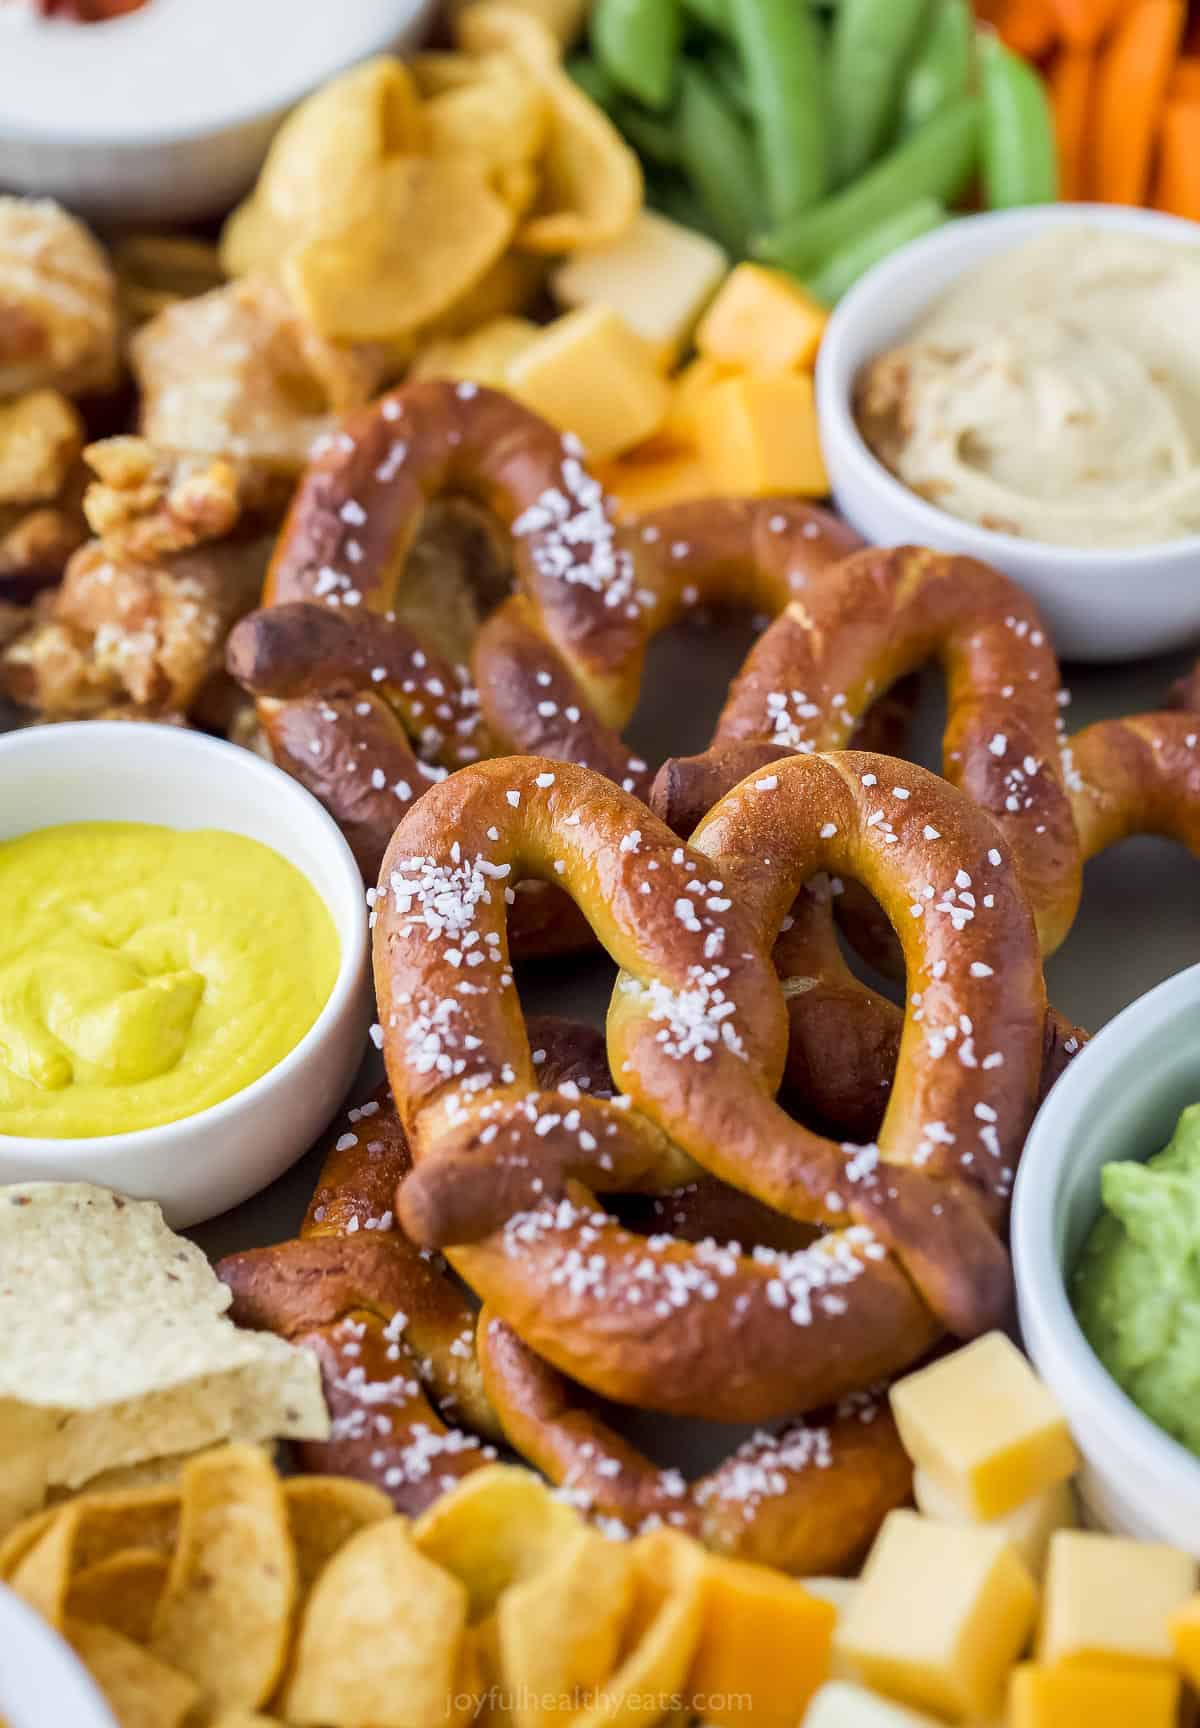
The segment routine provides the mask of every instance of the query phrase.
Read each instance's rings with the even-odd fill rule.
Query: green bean
[[[973,96],[951,105],[900,144],[859,179],[819,205],[760,237],[753,247],[754,255],[766,262],[782,265],[803,276],[861,233],[920,198],[930,197],[950,206],[969,183],[977,165],[982,104]]]
[[[674,96],[684,26],[680,0],[598,0],[591,17],[591,41],[595,56],[616,85],[651,109],[662,110],[669,106]]]
[[[752,111],[751,99],[744,66],[736,50],[731,44],[719,43],[713,45],[705,57],[705,64],[732,105],[743,117],[750,118]]]
[[[914,49],[921,23],[928,9],[928,0],[843,0],[833,22],[829,82],[834,180],[838,186],[852,181],[874,161],[890,137],[897,109],[904,73]]]
[[[822,26],[806,6],[794,0],[729,0],[734,38],[745,68],[754,119],[754,131],[768,208],[773,221],[784,221],[818,201],[828,188],[829,150]]]
[[[864,231],[855,239],[829,257],[819,270],[808,278],[806,285],[813,296],[828,305],[832,305],[871,268],[906,244],[944,225],[948,219],[945,208],[935,199],[926,198],[917,200]]]
[[[995,38],[984,38],[980,45],[983,69],[984,113],[982,152],[984,189],[989,208],[1000,209],[1055,201],[1059,189],[1054,121],[1046,88],[1037,72]]]
[[[565,70],[575,83],[594,103],[605,111],[611,113],[619,99],[619,92],[608,74],[596,61],[585,55],[572,56],[566,63]]]
[[[950,103],[966,95],[970,87],[974,56],[975,26],[970,0],[939,0],[930,28],[908,75],[901,97],[901,132],[907,135],[938,113]]]
[[[671,168],[680,166],[680,156],[676,129],[669,119],[646,113],[629,102],[618,99],[612,111],[612,116],[620,131],[645,161],[659,166]]]
[[[762,213],[756,162],[751,140],[735,112],[711,79],[695,65],[685,63],[681,75],[681,91],[677,120],[677,136],[681,163],[709,217],[718,238],[735,255],[744,256],[749,236]]]

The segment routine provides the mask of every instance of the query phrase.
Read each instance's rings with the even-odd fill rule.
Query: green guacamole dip
[[[1200,1454],[1200,1106],[1186,1108],[1167,1147],[1146,1163],[1116,1162],[1103,1168],[1101,1192],[1105,1211],[1088,1240],[1072,1280],[1072,1298],[1081,1327],[1108,1371],[1149,1418],[1195,1453]]]

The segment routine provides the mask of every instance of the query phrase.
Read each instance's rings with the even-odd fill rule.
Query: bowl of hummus
[[[818,361],[817,386],[822,438],[836,502],[855,529],[879,543],[915,542],[980,558],[1006,571],[1037,599],[1063,657],[1100,661],[1130,659],[1183,646],[1200,636],[1200,325],[1200,226],[1156,213],[1109,206],[1057,205],[965,218],[916,243],[873,270],[834,312]]]
[[[1088,1521],[1140,1539],[1170,1542],[1200,1556],[1200,1102],[1200,966],[1194,966],[1135,1002],[1100,1032],[1073,1062],[1041,1108],[1025,1147],[1013,1197],[1012,1244],[1020,1321],[1028,1353],[1060,1401],[1085,1459],[1078,1487]]]

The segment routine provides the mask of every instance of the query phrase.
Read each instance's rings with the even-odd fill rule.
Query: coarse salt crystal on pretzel
[[[345,829],[368,879],[373,879],[399,814],[435,779],[469,761],[507,749],[583,762],[636,792],[648,789],[649,771],[618,735],[636,706],[647,644],[693,603],[722,599],[779,612],[795,580],[853,549],[857,538],[825,513],[804,506],[714,505],[679,519],[679,532],[663,536],[649,518],[638,531],[613,523],[604,491],[583,465],[578,444],[508,398],[470,383],[424,380],[394,392],[319,443],[281,535],[261,609],[230,636],[229,669],[254,696],[275,758],[316,794]],[[444,621],[456,608],[443,558],[433,592],[416,578],[414,560],[429,529],[444,539],[447,504],[481,509],[502,532],[459,546],[477,593],[448,639]],[[686,534],[710,539],[709,575],[701,585],[685,575]],[[768,513],[789,529],[751,560],[741,555],[742,544],[765,542]]]
[[[826,1404],[916,1359],[945,1328],[967,1337],[997,1322],[1010,1300],[1010,1269],[997,1233],[1035,1098],[1045,1006],[1036,935],[1011,865],[993,861],[995,832],[987,816],[938,778],[913,768],[905,801],[875,789],[891,759],[846,753],[785,759],[734,789],[686,846],[632,799],[581,768],[525,759],[480,764],[438,787],[404,818],[386,857],[376,906],[375,963],[386,1067],[417,1161],[398,1206],[415,1239],[439,1246],[485,1302],[556,1368],[605,1396],[679,1413],[751,1421]],[[770,961],[775,937],[804,881],[828,868],[859,876],[900,929],[911,980],[925,998],[924,1024],[910,1021],[878,1147],[842,1148],[791,1121],[773,1098],[786,1064],[787,1010]],[[507,883],[522,875],[558,881],[584,908],[599,938],[622,969],[609,1015],[609,1049],[624,1096],[612,1101],[539,1093],[506,948]],[[634,1236],[598,1207],[591,1193],[675,1183],[681,1154],[815,1231],[812,1244],[789,1253]]]

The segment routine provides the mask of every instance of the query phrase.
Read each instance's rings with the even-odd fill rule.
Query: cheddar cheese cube
[[[1042,1663],[1071,1662],[1113,1665],[1170,1664],[1174,1656],[1170,1621],[1186,1603],[1196,1587],[1196,1565],[1190,1556],[1168,1545],[1141,1542],[1086,1531],[1059,1531],[1050,1540],[1037,1656]]]
[[[812,380],[806,374],[744,374],[716,384],[702,394],[694,409],[698,449],[719,494],[741,496],[788,494],[818,497],[828,494],[829,484],[820,445]]]
[[[714,489],[706,467],[696,455],[687,452],[658,455],[648,459],[639,454],[595,465],[596,476],[616,503],[618,515],[626,518],[674,504],[712,497]]]
[[[913,1492],[918,1509],[927,1517],[950,1524],[978,1523],[984,1528],[998,1531],[1013,1545],[1036,1580],[1043,1575],[1051,1535],[1058,1529],[1075,1527],[1078,1522],[1073,1490],[1069,1482],[1059,1482],[1043,1490],[1010,1511],[985,1521],[976,1520],[967,1508],[921,1469],[914,1471]]]
[[[409,378],[435,377],[474,382],[502,390],[506,389],[508,365],[538,337],[539,327],[531,321],[514,315],[490,319],[465,337],[434,340],[418,352],[409,370]]]
[[[822,1687],[812,1701],[803,1720],[803,1728],[944,1728],[933,1717],[910,1710],[861,1687],[844,1681],[833,1681]]]
[[[867,1562],[857,1596],[837,1628],[833,1648],[845,1658],[855,1678],[909,1706],[954,1716],[986,1716],[998,1706],[1010,1667],[1023,1650],[1035,1622],[1038,1591],[1027,1569],[1003,1535],[976,1527],[939,1524],[906,1510],[888,1515]]]
[[[1066,1728],[1077,1723],[1082,1728],[1175,1728],[1181,1689],[1179,1677],[1167,1669],[1119,1670],[1102,1666],[1051,1666],[1025,1662],[1012,1671],[1006,1728]]]
[[[595,305],[567,314],[544,328],[506,368],[510,392],[557,427],[575,433],[593,458],[611,457],[648,439],[665,419],[670,403],[670,391],[646,344],[613,310]]]
[[[711,386],[735,376],[731,370],[706,357],[697,355],[670,380],[672,396],[668,414],[657,438],[679,449],[694,449],[697,441],[696,409]]]
[[[1193,1595],[1170,1615],[1169,1628],[1176,1661],[1193,1689],[1200,1692],[1200,1595]]]
[[[732,271],[695,331],[698,352],[724,366],[770,372],[811,368],[829,317],[828,310],[787,274],[752,263],[741,263]]]
[[[569,308],[600,306],[615,312],[646,341],[662,367],[672,366],[690,337],[699,316],[729,270],[727,255],[711,239],[650,211],[642,211],[618,239],[605,246],[575,253],[557,269],[550,282],[558,303]]]
[[[1072,1474],[1078,1466],[1078,1455],[1060,1407],[1019,1350],[1001,1332],[993,1332],[893,1384],[889,1396],[902,1442],[916,1466],[979,1520],[995,1519]]]
[[[808,1592],[801,1583],[767,1567],[713,1557],[706,1564],[705,1611],[697,1653],[689,1679],[689,1688],[701,1705],[708,1728],[796,1728],[812,1697],[828,1676],[831,1643],[837,1612],[831,1604]]]

